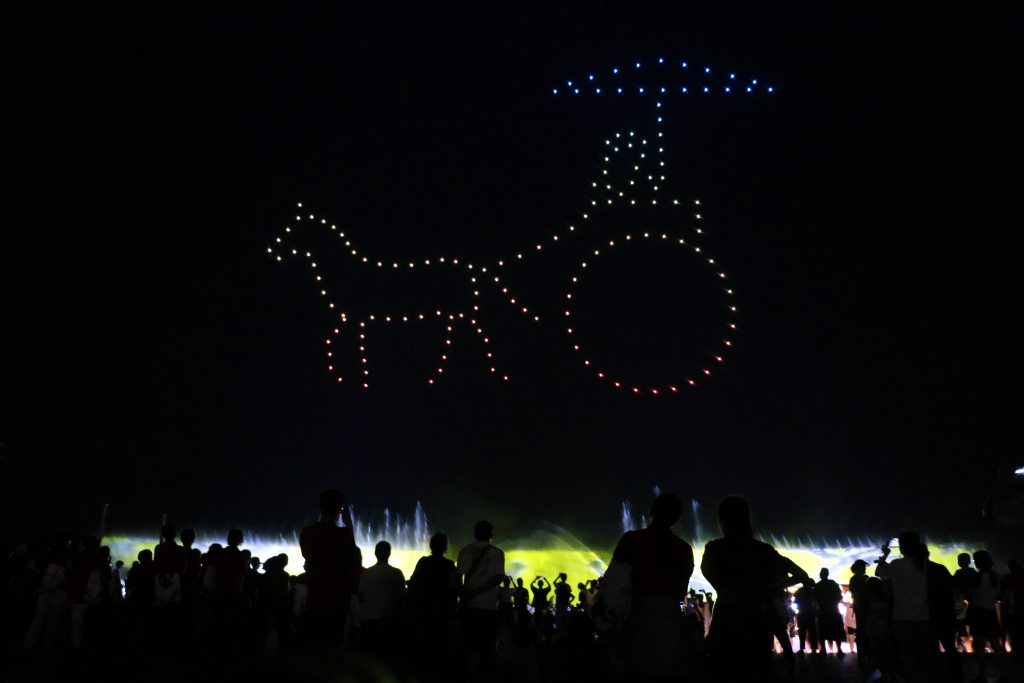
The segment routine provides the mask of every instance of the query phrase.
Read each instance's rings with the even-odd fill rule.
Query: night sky
[[[748,495],[761,530],[814,536],[887,535],[909,526],[937,536],[985,537],[980,507],[1000,461],[1022,459],[1020,257],[1016,249],[1022,144],[1020,14],[935,2],[924,11],[682,7],[677,3],[402,6],[338,3],[328,7],[174,6],[34,8],[4,18],[5,199],[0,269],[0,495],[12,530],[89,529],[106,501],[117,530],[154,528],[165,511],[182,525],[291,531],[312,518],[319,489],[338,485],[364,512],[389,507],[407,514],[420,499],[437,525],[460,531],[479,516],[496,520],[499,538],[551,521],[596,544],[614,538],[622,499],[644,507],[655,484],[712,508],[728,492]],[[437,333],[386,337],[373,361],[383,374],[369,392],[331,382],[322,353],[329,318],[304,266],[273,263],[265,249],[294,215],[296,201],[337,223],[366,251],[405,261],[450,253],[482,261],[506,257],[560,231],[583,207],[605,135],[651,111],[552,98],[550,88],[568,78],[662,56],[756,77],[777,86],[772,97],[672,101],[667,109],[671,190],[704,202],[708,249],[730,274],[740,308],[735,348],[714,379],[668,400],[625,395],[588,376],[556,330],[498,310],[494,337],[515,381],[494,382],[468,336],[459,337],[444,383],[425,384],[440,348]],[[592,339],[638,372],[691,367],[709,291],[702,280],[674,270],[666,254],[641,250],[608,266],[589,294]],[[342,301],[387,297],[338,250],[318,251]],[[427,300],[448,284],[425,277],[390,283]],[[542,278],[522,286],[525,299],[557,304],[558,289]]]

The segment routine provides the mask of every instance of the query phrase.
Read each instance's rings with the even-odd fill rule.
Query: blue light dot
[[[735,79],[736,77],[734,73],[730,73],[729,76],[730,79]]]
[[[685,61],[681,63],[681,67],[685,69],[685,68],[689,68],[688,67],[687,61],[686,63]]]
[[[703,89],[703,92],[707,93],[709,92],[709,88],[705,86]]]
[[[640,62],[636,62],[635,65],[635,67],[639,69],[641,67],[641,63]]]
[[[619,69],[617,68],[613,68],[613,74],[617,74],[619,73]]]
[[[681,91],[685,94],[688,93],[688,88],[686,87],[682,87]]]
[[[752,88],[748,86],[746,89],[746,92],[752,92]]]
[[[578,88],[574,88],[574,94],[579,94],[579,92],[580,92]]]
[[[753,79],[752,82],[753,85],[756,85],[758,83],[757,79]]]
[[[639,93],[643,94],[642,93],[644,92],[644,88],[643,87],[639,87]]]
[[[725,92],[727,93],[731,92],[731,89],[729,87],[725,87]]]
[[[553,94],[556,95],[558,94],[558,89],[556,88],[553,89]]]
[[[661,94],[662,93],[666,93],[666,89],[663,85],[660,89]]]
[[[768,87],[767,90],[770,93],[772,93],[774,89],[772,88],[774,87]]]
[[[710,67],[705,67],[705,73],[710,73],[711,71]]]
[[[567,81],[567,85],[570,87],[572,87],[573,84],[572,81]]]
[[[659,108],[663,105],[662,104],[661,102],[657,102],[656,105],[657,108]]]
[[[595,90],[595,94],[599,94],[601,93],[601,89],[600,88],[596,88]]]
[[[659,56],[658,61],[659,65],[660,64],[664,63],[664,58],[660,58]]]
[[[617,88],[617,92],[618,94],[622,94],[623,91],[622,88]]]

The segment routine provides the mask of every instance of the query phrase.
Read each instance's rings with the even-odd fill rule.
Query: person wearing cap
[[[849,581],[849,588],[852,598],[854,615],[856,622],[855,639],[857,650],[858,662],[864,663],[870,660],[870,645],[866,632],[867,617],[870,599],[870,591],[868,585],[868,577],[866,572],[867,562],[862,559],[856,559],[851,566],[852,575]]]

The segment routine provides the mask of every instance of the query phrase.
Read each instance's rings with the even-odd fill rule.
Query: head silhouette
[[[864,575],[866,572],[867,563],[863,560],[857,559],[851,566],[851,570],[852,574],[857,575]]]
[[[169,542],[174,542],[177,535],[176,529],[175,525],[171,524],[165,524],[161,529],[160,535],[162,540]]]
[[[662,528],[670,528],[678,521],[681,516],[683,509],[683,505],[681,499],[673,493],[662,493],[656,497],[651,506],[651,526]]]
[[[822,568],[819,573],[819,576],[822,581],[824,581],[828,579],[830,574],[829,570],[826,568]]]
[[[328,489],[321,492],[319,498],[319,506],[322,520],[327,521],[336,521],[340,515],[344,504],[344,499],[341,491],[334,489]]]
[[[752,536],[752,530],[750,516],[750,507],[748,502],[744,497],[732,495],[723,499],[719,505],[718,512],[719,526],[724,536]]]
[[[375,556],[379,564],[387,564],[388,560],[391,556],[392,548],[390,543],[382,540],[376,544],[374,552]]]
[[[243,532],[239,529],[232,529],[228,531],[227,541],[228,545],[236,548],[242,544],[244,540]]]
[[[979,572],[986,572],[992,569],[994,564],[992,557],[988,551],[980,550],[975,552],[973,556],[974,562]]]
[[[180,536],[182,544],[187,547],[191,547],[195,540],[195,531],[190,528],[184,528],[181,532],[181,536]]]
[[[966,568],[970,566],[971,562],[971,557],[969,553],[964,552],[957,555],[957,562],[958,566],[962,568]]]
[[[431,538],[429,544],[430,550],[433,555],[444,555],[448,547],[449,542],[447,536],[443,533],[437,532]]]
[[[475,523],[473,535],[477,541],[490,541],[493,537],[493,525],[488,521],[482,520]]]

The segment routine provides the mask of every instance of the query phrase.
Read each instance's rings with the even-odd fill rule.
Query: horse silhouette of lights
[[[488,263],[442,257],[398,261],[362,252],[345,231],[299,204],[294,222],[284,227],[266,251],[279,263],[288,255],[306,262],[335,323],[324,339],[327,372],[339,383],[346,381],[341,369],[339,339],[354,330],[359,362],[353,380],[365,390],[371,387],[370,334],[379,325],[439,324],[443,329],[439,359],[424,381],[432,386],[444,376],[457,328],[468,328],[479,341],[488,372],[506,383],[511,376],[499,363],[481,313],[481,293],[488,287],[513,310],[535,324],[554,317],[567,338],[569,350],[592,376],[613,388],[637,395],[673,395],[713,375],[713,366],[723,363],[736,331],[735,292],[717,261],[700,248],[704,210],[699,199],[682,200],[668,193],[664,140],[665,118],[664,104],[671,98],[747,97],[774,93],[774,87],[729,72],[720,75],[709,67],[693,67],[687,62],[659,58],[649,63],[637,62],[599,74],[592,73],[551,88],[552,97],[602,99],[635,97],[650,101],[654,124],[646,133],[627,129],[611,133],[601,140],[603,162],[595,179],[590,182],[588,205],[562,230],[504,259]],[[656,382],[632,382],[607,363],[592,359],[583,340],[585,335],[573,325],[576,292],[597,259],[606,257],[631,244],[650,243],[688,251],[699,258],[720,282],[725,298],[726,326],[720,330],[719,345],[697,361],[690,373]],[[301,247],[303,230],[314,229],[328,230],[339,239],[355,266],[378,270],[449,269],[465,277],[464,295],[426,309],[368,313],[355,318],[342,309],[328,292],[325,273],[309,249]],[[543,311],[510,289],[506,273],[517,264],[534,258],[554,248],[573,248],[596,218],[613,207],[617,210],[656,212],[657,219],[643,218],[646,228],[633,230],[580,247],[574,270],[567,275],[560,306]],[[688,239],[674,232],[686,224],[693,233]]]

